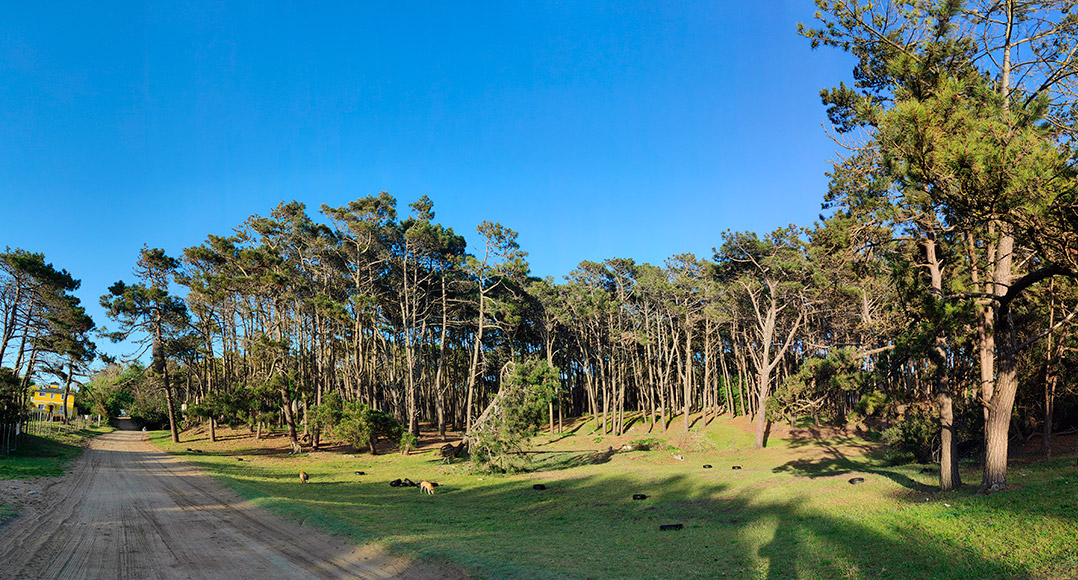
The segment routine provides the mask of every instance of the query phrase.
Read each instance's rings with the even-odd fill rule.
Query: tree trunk
[[[300,453],[302,450],[298,440],[295,417],[292,407],[292,402],[288,394],[287,389],[281,388],[279,392],[281,396],[284,417],[289,433],[289,441],[292,453]]]
[[[946,340],[937,334],[935,338],[934,355],[936,369],[934,373],[934,388],[939,406],[941,439],[940,478],[940,489],[945,491],[962,486],[958,468],[957,439],[954,427],[953,397],[947,364],[947,347]],[[930,278],[930,285],[934,295],[941,296],[943,291],[942,278],[943,268],[936,251],[936,239],[928,238],[923,241]]]
[[[472,426],[472,416],[474,403],[473,399],[474,395],[475,379],[478,372],[479,358],[483,335],[484,325],[484,296],[482,287],[479,287],[480,297],[478,320],[478,325],[474,345],[468,379],[467,390],[467,398],[465,414],[466,418],[466,431],[470,430]]]
[[[990,492],[1000,491],[1006,488],[1006,481],[1010,423],[1017,387],[1017,359],[1012,343],[1016,340],[1011,329],[1007,328],[996,341],[1001,346],[997,356],[998,370],[994,395],[988,406],[988,421],[986,425],[986,451],[981,491]],[[1004,325],[997,324],[997,328]]]
[[[1005,489],[1008,453],[1010,419],[1017,387],[1017,363],[1018,349],[1017,338],[1010,320],[1010,309],[1008,304],[1001,304],[995,309],[994,332],[988,331],[988,338],[994,342],[995,349],[996,379],[991,391],[983,393],[987,406],[984,473],[980,489],[984,491],[997,491]],[[996,252],[997,261],[994,279],[994,294],[1004,295],[1013,281],[1012,269],[1014,239],[1006,232],[1001,232]]]
[[[758,376],[756,430],[754,446],[755,449],[760,449],[765,447],[766,443],[768,427],[766,416],[766,401],[769,394],[770,373],[771,369],[770,366],[765,364],[760,370]],[[765,353],[768,351],[765,346]]]
[[[1043,430],[1042,450],[1046,459],[1051,459],[1051,446],[1052,428],[1054,420],[1054,402],[1055,394],[1058,378],[1058,374],[1052,370],[1045,385],[1045,416]]]
[[[72,382],[75,368],[74,366],[74,362],[72,361],[67,374],[61,403],[63,407],[63,423],[68,424],[69,419],[68,406],[68,402],[70,394],[70,386]],[[72,411],[74,406],[72,404]]]
[[[692,337],[692,327],[689,314],[685,315],[685,365],[683,381],[684,389],[683,393],[684,423],[684,432],[688,432],[690,425],[690,418],[692,387],[692,378],[693,374],[691,341]]]
[[[961,487],[961,480],[957,462],[957,439],[954,427],[953,403],[949,389],[941,389],[938,399],[941,427],[941,441],[942,447],[940,469],[940,490],[945,491]]]

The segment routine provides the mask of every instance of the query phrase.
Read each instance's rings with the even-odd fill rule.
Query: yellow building
[[[56,385],[49,386],[33,386],[31,396],[31,405],[34,411],[39,412],[46,412],[55,417],[64,417],[65,406],[69,417],[73,414],[75,394],[73,391],[69,393],[65,404],[64,397],[64,389]]]

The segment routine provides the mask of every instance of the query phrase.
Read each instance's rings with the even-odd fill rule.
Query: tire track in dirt
[[[0,529],[0,578],[23,579],[53,578],[67,580],[118,578],[167,580],[190,579],[208,580],[246,578],[413,578],[417,580],[454,580],[466,578],[453,570],[408,562],[372,547],[356,547],[271,515],[216,484],[190,464],[150,447],[143,432],[124,430],[97,437],[76,462],[73,471],[41,492],[42,499],[24,507],[20,517]]]

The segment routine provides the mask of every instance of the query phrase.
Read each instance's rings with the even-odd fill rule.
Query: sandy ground
[[[141,431],[122,430],[95,438],[65,477],[25,482],[0,481],[0,501],[16,505],[20,516],[0,529],[0,579],[86,579],[113,578],[150,579],[216,579],[397,578],[443,580],[464,578],[460,573],[398,559],[377,548],[352,546],[267,513],[225,489],[186,462],[152,448]]]

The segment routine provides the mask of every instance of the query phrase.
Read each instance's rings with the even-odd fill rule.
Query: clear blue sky
[[[491,219],[516,230],[536,275],[562,277],[581,261],[623,257],[659,264],[674,253],[689,252],[709,258],[724,229],[767,231],[790,222],[807,225],[817,218],[835,146],[826,135],[818,91],[850,76],[851,60],[831,50],[814,51],[796,33],[797,21],[811,21],[811,0],[755,2],[612,2],[428,3],[362,2],[244,3],[238,2],[10,3],[0,24],[0,245],[37,251],[84,282],[79,294],[99,325],[108,324],[96,302],[113,281],[132,279],[131,268],[143,243],[175,255],[211,234],[226,235],[252,213],[266,215],[279,201],[302,200],[310,212],[386,189],[405,206],[426,193],[435,202],[436,219],[474,241],[476,224]]]

